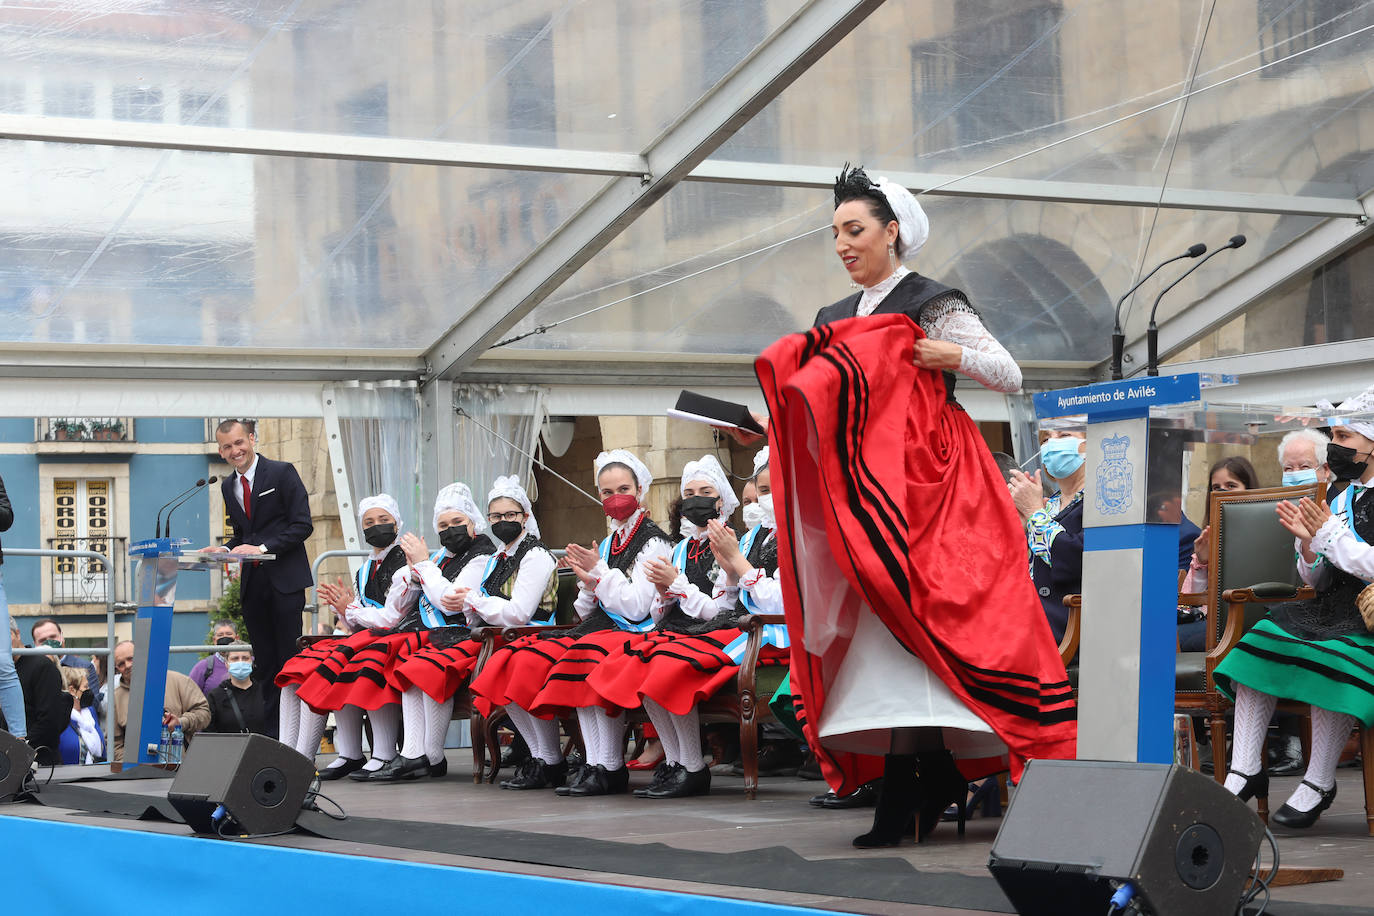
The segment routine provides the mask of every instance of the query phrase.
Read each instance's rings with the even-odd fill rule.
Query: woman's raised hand
[[[1043,509],[1045,505],[1045,499],[1038,471],[1028,476],[1018,469],[1012,469],[1009,474],[1008,489],[1014,504],[1023,522],[1027,522],[1034,513]]]
[[[430,553],[423,539],[409,532],[401,536],[399,543],[410,566],[414,566],[428,559]]]
[[[647,560],[644,564],[645,577],[656,586],[660,594],[664,594],[680,574],[679,570],[671,563],[659,557],[654,557]]]
[[[600,559],[599,552],[594,548],[589,548],[579,544],[569,544],[566,548],[566,557],[570,565],[583,571],[588,571],[595,567]]]
[[[1306,545],[1311,540],[1314,532],[1308,528],[1303,518],[1299,506],[1285,500],[1277,504],[1276,509],[1281,525]]]
[[[1299,501],[1298,506],[1304,525],[1313,535],[1333,516],[1327,503],[1304,497]]]
[[[713,554],[718,564],[734,579],[738,579],[747,570],[748,562],[741,552],[733,532],[718,520],[712,518],[707,525],[707,531]]]

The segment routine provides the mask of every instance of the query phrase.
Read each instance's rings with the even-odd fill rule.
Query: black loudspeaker
[[[288,746],[262,735],[199,733],[190,744],[168,793],[168,800],[197,833],[239,833],[256,835],[283,832],[292,829],[316,774],[314,763]],[[221,806],[225,809],[221,819],[213,816]]]
[[[0,802],[11,801],[18,795],[26,779],[31,772],[31,766],[35,758],[35,752],[24,739],[19,738],[5,731],[0,731]]]
[[[1180,766],[1108,762],[1039,760],[1028,765],[995,840],[988,867],[1017,912],[1023,916],[1068,916],[1104,913],[1118,884],[1131,882],[1146,912],[1156,914],[1233,914],[1255,860],[1265,829],[1257,816],[1213,779]]]

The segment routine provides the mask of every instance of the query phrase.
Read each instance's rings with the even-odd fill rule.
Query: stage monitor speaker
[[[20,791],[26,779],[31,772],[31,767],[35,757],[35,752],[24,739],[19,738],[6,731],[0,731],[0,802],[13,801]]]
[[[1145,912],[1156,914],[1233,914],[1265,832],[1257,816],[1213,779],[1183,767],[1135,763],[1041,760],[1030,763],[1016,789],[993,847],[987,867],[1021,916],[1101,916],[1120,883],[1132,882]]]
[[[314,763],[288,746],[259,734],[197,734],[188,748],[168,793],[168,800],[197,833],[231,832],[256,835],[285,832],[293,827],[316,774]],[[217,822],[212,815],[222,805],[225,818]]]

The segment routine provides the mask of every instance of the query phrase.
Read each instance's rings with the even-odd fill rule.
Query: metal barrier
[[[324,560],[336,557],[371,557],[372,550],[329,550],[318,555],[312,565],[312,578],[317,589],[320,582],[319,569],[321,564]],[[317,594],[315,602],[306,606],[311,615],[310,635],[315,635],[319,621],[319,604]]]

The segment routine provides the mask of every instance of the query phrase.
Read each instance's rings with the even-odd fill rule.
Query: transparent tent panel
[[[800,0],[615,0],[590,4],[565,0],[513,0],[506,2],[339,0],[204,3],[191,0],[39,3],[0,6],[0,113],[40,115],[633,152],[638,152],[800,6]]]
[[[39,344],[187,345],[231,348],[424,350],[600,187],[605,179],[554,174],[20,142],[0,142],[0,170],[27,176],[0,199],[0,341]]]
[[[1366,4],[1245,0],[1222,1],[1208,24],[1208,1],[1124,6],[1115,0],[1072,2],[970,0],[952,4],[886,3],[714,155],[718,158],[829,166],[852,160],[881,170],[1044,180],[1143,188],[1171,188],[1352,198],[1374,187],[1374,170],[1362,140],[1374,124],[1374,72],[1366,66],[1374,41],[1374,7]],[[1195,55],[1199,68],[1179,131],[1180,103]]]
[[[513,336],[562,321],[557,327],[509,345],[529,349],[660,352],[666,354],[757,353],[781,335],[810,326],[818,309],[853,292],[833,249],[828,193],[820,191],[693,182],[680,185],[512,331]],[[1151,265],[1202,238],[1214,247],[1239,231],[1252,235],[1252,244],[1220,255],[1169,294],[1159,307],[1161,321],[1314,225],[1312,218],[1095,205],[926,196],[921,197],[932,227],[930,240],[907,266],[966,291],[996,335],[1022,361],[1096,362],[1108,356],[1114,302],[1134,281],[1139,263]],[[1142,286],[1125,316],[1128,336],[1142,333],[1155,295],[1189,265]]]

